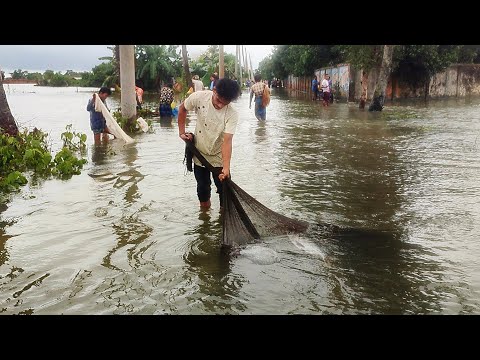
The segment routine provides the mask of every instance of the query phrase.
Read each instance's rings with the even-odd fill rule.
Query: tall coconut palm
[[[388,79],[391,73],[392,66],[393,54],[394,45],[384,45],[382,62],[378,79],[376,84],[374,90],[373,98],[368,110],[371,111],[381,111],[384,105],[386,94],[386,90]]]
[[[108,60],[113,66],[114,70],[112,74],[107,76],[104,80],[102,84],[104,86],[109,86],[116,87],[120,85],[120,58],[119,45],[114,45],[114,47],[106,47],[112,51],[112,56],[99,57],[99,60]]]
[[[7,100],[3,85],[3,78],[4,77],[0,76],[0,128],[2,131],[11,135],[18,135],[18,127],[12,114],[11,113]]]

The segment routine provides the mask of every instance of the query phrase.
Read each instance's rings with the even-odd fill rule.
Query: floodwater
[[[480,99],[474,98],[390,104],[380,114],[359,110],[356,104],[336,103],[327,109],[305,96],[274,88],[265,123],[258,122],[249,108],[247,92],[235,104],[241,115],[233,142],[232,179],[262,204],[284,215],[311,223],[307,234],[265,238],[242,249],[236,257],[221,251],[221,230],[218,196],[212,191],[212,209],[206,212],[199,211],[193,173],[187,173],[183,164],[184,146],[178,135],[175,119],[165,122],[153,117],[153,132],[134,135],[136,142],[128,146],[115,139],[106,146],[94,146],[86,104],[94,89],[36,87],[29,85],[4,85],[10,107],[21,127],[37,127],[49,133],[53,150],[60,149],[60,135],[68,124],[88,135],[88,161],[81,174],[68,180],[38,179],[7,198],[0,208],[0,314],[457,314],[480,314],[480,149]],[[110,109],[118,108],[118,98],[107,99]],[[195,116],[187,120],[187,130],[194,130]],[[144,96],[154,108],[157,96]]]

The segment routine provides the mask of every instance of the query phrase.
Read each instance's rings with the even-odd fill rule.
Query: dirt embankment
[[[4,85],[5,84],[37,84],[37,82],[36,80],[18,79],[7,78],[3,80]]]

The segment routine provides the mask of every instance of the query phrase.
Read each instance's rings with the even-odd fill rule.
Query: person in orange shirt
[[[137,109],[142,109],[143,100],[143,96],[144,90],[140,87],[136,85],[135,88],[136,95]]]

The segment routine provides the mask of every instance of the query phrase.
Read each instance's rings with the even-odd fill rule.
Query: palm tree
[[[120,85],[120,64],[119,45],[114,45],[114,47],[106,47],[112,51],[112,56],[99,57],[99,60],[107,60],[113,65],[114,69],[113,73],[105,78],[101,86],[112,86],[116,87]]]
[[[161,81],[169,81],[173,77],[180,75],[181,69],[181,61],[179,56],[176,52],[177,46],[173,45],[168,46],[164,45],[136,45],[136,75],[137,79],[142,79],[144,84],[149,84],[145,87],[154,87],[158,89]]]
[[[3,78],[4,77],[0,76],[0,128],[6,133],[14,136],[18,134],[18,127],[12,114],[11,113],[7,100],[3,85]]]

